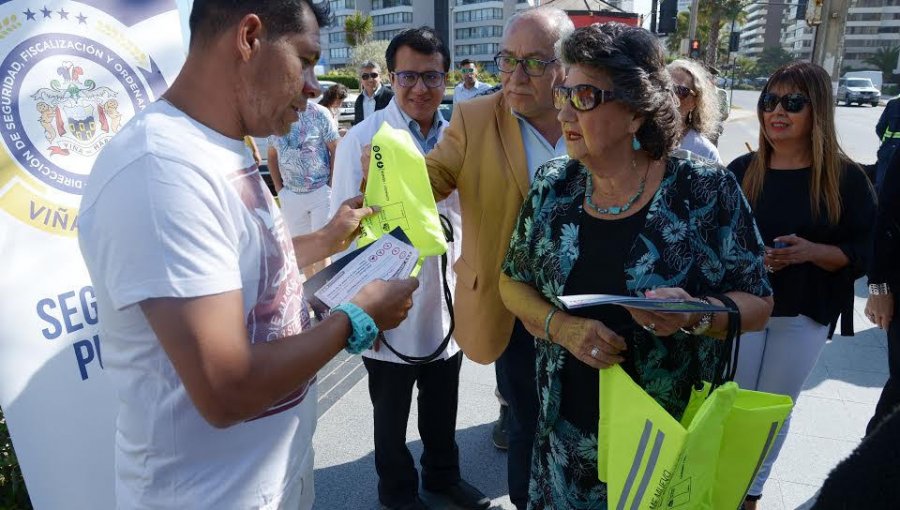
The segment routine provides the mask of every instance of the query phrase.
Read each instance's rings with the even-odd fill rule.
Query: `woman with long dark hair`
[[[839,316],[843,314],[842,334],[852,334],[853,282],[866,270],[875,206],[873,190],[862,169],[850,160],[838,144],[834,121],[834,105],[830,76],[820,66],[806,62],[793,62],[779,68],[769,79],[759,98],[757,112],[760,124],[759,151],[738,158],[730,164],[751,205],[766,248],[765,263],[773,287],[775,302],[772,316],[764,330],[743,336],[736,379],[742,388],[789,395],[795,402]],[[748,494],[745,509],[755,509],[765,482],[784,441],[791,421],[788,417]]]

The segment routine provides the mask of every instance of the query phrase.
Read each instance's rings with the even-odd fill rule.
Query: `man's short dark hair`
[[[392,39],[386,51],[386,59],[388,71],[393,73],[396,69],[396,53],[401,47],[406,46],[419,53],[426,55],[432,55],[436,53],[441,53],[443,60],[443,67],[445,72],[449,71],[450,63],[450,51],[434,30],[426,25],[418,28],[405,29]]]
[[[470,64],[474,64],[476,63],[472,60],[467,58],[465,59],[464,59],[459,63],[460,67],[462,67]]]
[[[314,2],[310,0],[277,0],[273,1],[247,0],[194,0],[189,20],[191,39],[190,43],[209,41],[221,32],[236,23],[247,14],[257,14],[266,29],[266,37],[271,40],[286,34],[302,32],[304,9],[304,4],[315,17],[317,24],[322,28],[330,23],[330,12],[328,2]]]

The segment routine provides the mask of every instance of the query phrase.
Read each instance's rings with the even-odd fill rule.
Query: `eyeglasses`
[[[808,97],[800,93],[793,93],[781,96],[770,93],[762,93],[758,103],[758,108],[765,112],[770,113],[774,111],[779,103],[785,111],[789,113],[797,113],[803,110],[810,101]]]
[[[376,79],[379,77],[379,73],[375,72],[371,72],[373,73],[362,73],[361,75],[361,79],[363,80]]]
[[[531,57],[522,59],[505,55],[499,54],[495,56],[494,60],[499,70],[505,73],[513,73],[518,65],[521,64],[526,75],[534,77],[539,77],[543,75],[548,65],[559,60],[555,58],[551,60],[547,61]]]
[[[614,92],[603,90],[588,84],[580,84],[572,87],[558,86],[553,88],[553,96],[554,106],[557,110],[561,110],[567,102],[576,110],[584,112],[592,110],[601,104],[614,100]]]
[[[466,67],[462,68],[461,67],[460,72],[463,74],[470,74],[474,72],[474,69],[470,68],[464,68]]]
[[[420,73],[412,71],[399,71],[392,73],[393,77],[397,79],[397,83],[400,87],[409,88],[414,87],[417,83],[420,77],[427,88],[441,88],[444,84],[446,73],[434,71],[429,71]]]
[[[690,96],[696,96],[696,92],[688,87],[681,85],[675,85],[673,89],[676,96],[680,99],[685,99]]]

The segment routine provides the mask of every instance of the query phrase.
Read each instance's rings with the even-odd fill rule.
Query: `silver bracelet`
[[[681,328],[681,331],[686,334],[696,336],[704,333],[711,327],[714,315],[714,312],[704,312],[697,324],[690,328]],[[709,305],[711,304],[708,299],[702,297],[697,299],[699,301]]]
[[[868,292],[870,296],[879,296],[891,294],[891,290],[888,283],[879,283],[881,284],[870,283],[868,286]]]

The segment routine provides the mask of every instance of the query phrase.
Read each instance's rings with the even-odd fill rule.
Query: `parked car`
[[[877,89],[869,78],[853,77],[846,77],[839,80],[837,92],[835,98],[835,103],[838,104],[842,101],[848,106],[855,102],[860,105],[867,103],[874,107],[879,105],[881,93],[879,89]]]
[[[355,103],[359,95],[359,93],[349,92],[347,97],[342,102],[338,119],[339,122],[347,122],[352,123],[355,115]]]
[[[453,95],[445,95],[442,100],[441,104],[439,106],[439,111],[445,120],[449,122],[451,118],[453,109]]]

